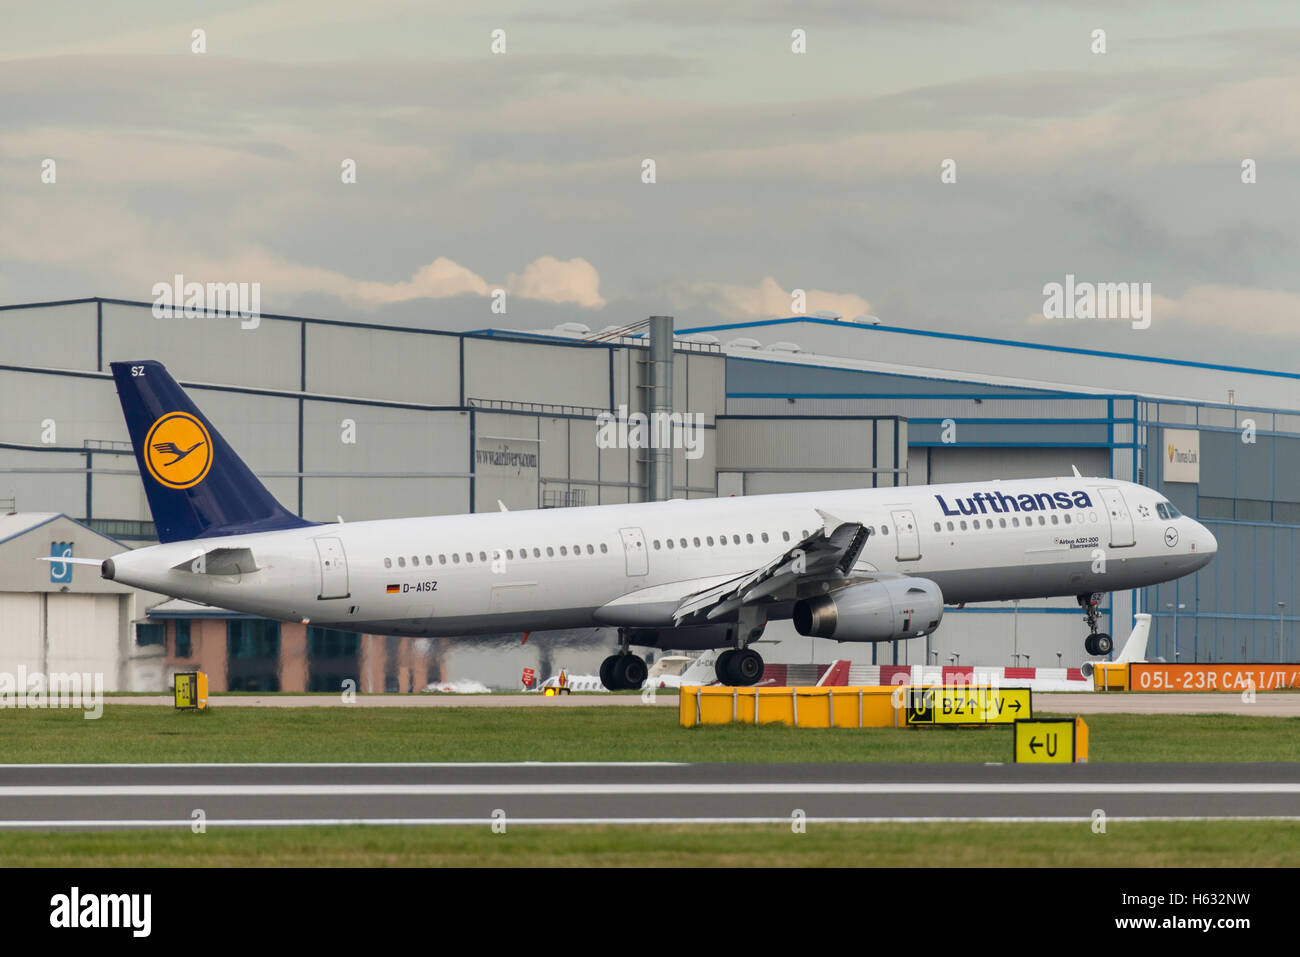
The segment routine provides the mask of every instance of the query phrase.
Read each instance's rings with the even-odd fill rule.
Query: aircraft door
[[[901,561],[916,560],[921,557],[917,524],[912,510],[896,510],[891,512],[896,542],[896,558]]]
[[[1135,545],[1134,527],[1133,519],[1120,489],[1116,487],[1105,487],[1098,489],[1109,518],[1111,547],[1125,547]]]
[[[626,567],[626,572],[629,577],[642,576],[648,574],[648,555],[644,535],[639,527],[620,528],[620,535],[625,549]]]
[[[349,598],[349,577],[346,556],[340,539],[335,537],[322,537],[314,539],[320,563],[321,585],[318,599]]]

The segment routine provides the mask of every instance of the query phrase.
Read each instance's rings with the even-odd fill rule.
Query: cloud
[[[787,291],[771,276],[766,276],[755,286],[705,282],[692,284],[677,294],[679,306],[697,305],[712,309],[728,317],[747,319],[790,316],[793,311],[793,291]],[[806,312],[810,314],[827,310],[836,312],[847,318],[871,311],[867,300],[855,294],[831,292],[817,289],[806,289]]]
[[[607,301],[599,294],[599,276],[595,268],[585,259],[577,257],[563,262],[551,256],[543,256],[528,264],[521,275],[510,274],[506,287],[511,295],[551,303],[571,303],[587,308],[601,308]]]
[[[468,293],[488,296],[491,288],[485,280],[470,270],[444,257],[439,257],[431,263],[420,268],[409,281],[393,283],[368,281],[356,283],[351,291],[355,296],[367,302],[378,304],[398,302],[419,298],[447,298]]]
[[[1200,284],[1189,287],[1182,296],[1175,298],[1153,295],[1152,314],[1153,324],[1172,321],[1224,329],[1232,328],[1249,329],[1253,334],[1268,333],[1293,337],[1300,335],[1300,294],[1291,291],[1220,284]]]

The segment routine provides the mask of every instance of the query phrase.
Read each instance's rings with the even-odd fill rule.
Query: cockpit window
[[[1181,517],[1182,513],[1172,504],[1167,502],[1161,502],[1156,505],[1157,515],[1163,519],[1173,519]]]
[[[1181,517],[1182,513],[1171,503],[1166,503],[1170,519]]]
[[[1169,519],[1168,511],[1164,503],[1156,503],[1156,509],[1157,515],[1160,519],[1165,520]]]

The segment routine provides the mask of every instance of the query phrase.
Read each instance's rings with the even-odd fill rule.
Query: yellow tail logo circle
[[[145,442],[143,460],[151,476],[162,485],[175,489],[184,489],[196,485],[206,477],[212,461],[212,449],[210,436],[206,428],[195,416],[182,412],[170,412],[160,417],[149,429]]]

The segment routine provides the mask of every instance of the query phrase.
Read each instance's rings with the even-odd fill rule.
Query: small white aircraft
[[[714,671],[724,684],[752,684],[761,678],[764,662],[753,646],[769,619],[792,619],[797,633],[845,642],[891,642],[931,634],[942,622],[944,604],[1076,595],[1088,625],[1087,652],[1109,654],[1112,639],[1097,629],[1100,594],[1169,581],[1206,566],[1218,548],[1213,535],[1150,488],[1109,478],[1068,477],[816,492],[323,524],[305,521],[277,502],[157,361],[111,363],[160,543],[102,561],[103,577],[139,588],[260,616],[377,634],[451,636],[605,625],[618,627],[620,651],[603,662],[599,679],[610,689],[641,687],[647,664],[629,646],[723,650]]]

